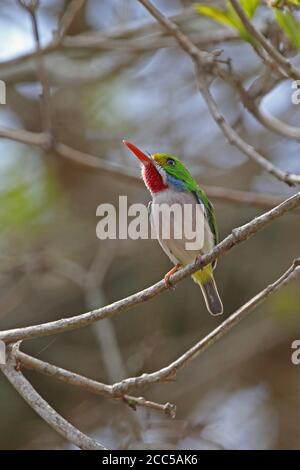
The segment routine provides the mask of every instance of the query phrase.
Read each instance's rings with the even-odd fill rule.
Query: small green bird
[[[142,178],[152,197],[150,218],[153,225],[157,219],[155,212],[157,206],[164,203],[169,205],[176,204],[184,205],[188,204],[197,208],[201,207],[204,213],[201,219],[201,226],[197,225],[196,230],[203,230],[203,240],[202,249],[195,251],[186,249],[186,239],[172,237],[164,240],[158,227],[155,227],[158,240],[161,246],[170,259],[175,265],[165,276],[165,284],[170,287],[169,277],[180,268],[194,261],[202,255],[212,250],[218,241],[217,225],[213,206],[203,191],[177,156],[165,153],[158,153],[151,155],[146,154],[132,144],[124,140],[123,142],[134,154],[142,164]],[[201,288],[207,308],[212,315],[218,315],[223,313],[223,307],[212,272],[217,262],[206,266],[192,275],[193,279]]]

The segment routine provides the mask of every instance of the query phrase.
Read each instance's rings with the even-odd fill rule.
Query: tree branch
[[[47,135],[44,133],[38,133],[27,131],[22,129],[0,128],[0,137],[6,139],[11,140],[29,145],[37,146],[43,148],[47,146],[48,142]]]
[[[101,444],[93,439],[88,437],[76,428],[56,412],[37,392],[19,370],[18,372],[15,359],[13,356],[13,350],[19,346],[14,344],[9,350],[7,362],[5,365],[0,365],[0,369],[9,381],[22,397],[44,421],[45,421],[57,432],[67,440],[81,449],[88,450],[106,450],[106,448]]]
[[[267,129],[286,138],[293,139],[300,141],[300,128],[291,125],[273,116],[262,111],[260,104],[261,100],[259,100],[244,88],[241,78],[237,74],[232,72],[229,67],[227,71],[223,71],[219,68],[219,76],[238,92],[244,106],[256,119],[259,122]],[[269,77],[267,81],[270,81]],[[276,79],[276,85],[278,82]],[[267,94],[263,95],[267,97]]]
[[[55,143],[55,151],[64,158],[89,170],[96,171],[118,177],[131,184],[141,184],[141,179],[137,172],[114,162],[105,160],[84,152],[80,151],[62,143]],[[215,186],[205,185],[200,184],[211,199],[225,203],[243,204],[265,208],[271,208],[283,201],[281,196],[275,196],[253,192]],[[33,145],[43,149],[48,147],[48,138],[46,134],[42,133],[35,133],[20,129],[16,129],[0,128],[0,137],[29,145]]]
[[[183,34],[175,24],[171,20],[167,18],[148,0],[138,0],[166,29],[168,32],[174,36],[184,51],[188,53],[195,65],[196,71],[196,76],[199,89],[204,99],[213,118],[231,144],[236,146],[240,150],[249,158],[254,161],[265,170],[281,181],[291,186],[296,184],[300,184],[300,175],[295,174],[291,174],[282,170],[271,163],[262,155],[255,150],[252,146],[245,142],[225,120],[223,116],[220,112],[210,92],[207,80],[207,75],[213,73],[219,74],[220,67],[217,63],[217,59],[216,55],[207,53],[198,49],[185,34]]]
[[[139,292],[101,308],[79,315],[33,326],[13,329],[0,332],[0,339],[8,343],[20,340],[56,334],[90,325],[96,321],[111,317],[129,308],[149,300],[167,289],[164,281],[162,280],[155,284]],[[237,228],[233,229],[231,234],[218,244],[208,253],[203,255],[202,259],[194,263],[188,265],[173,275],[169,280],[175,285],[191,274],[224,255],[237,245],[248,239],[275,220],[281,217],[285,214],[295,209],[300,207],[300,191],[294,195],[269,211],[257,217],[246,224]]]
[[[71,26],[74,19],[77,14],[84,5],[86,1],[87,0],[71,0],[71,1],[67,6],[61,19],[57,33],[56,38],[59,42],[63,40],[64,36],[66,35],[68,31]]]
[[[300,257],[294,261],[294,262],[284,274],[273,283],[269,285],[245,304],[237,310],[215,329],[169,365],[155,372],[123,380],[119,383],[114,385],[115,392],[126,393],[130,390],[134,390],[157,383],[173,380],[178,372],[184,368],[192,361],[226,334],[252,311],[274,293],[300,274]]]
[[[121,394],[115,391],[112,385],[107,385],[59,367],[40,360],[24,353],[17,349],[14,355],[18,363],[25,368],[59,380],[87,391],[94,394],[99,395],[119,401],[122,401],[134,409],[137,407],[143,407],[157,411],[162,412],[168,416],[174,418],[176,413],[176,406],[170,403],[161,404],[147,400],[143,397],[137,397]]]
[[[37,18],[37,10],[39,7],[39,0],[32,0],[28,2],[23,0],[18,0],[18,3],[29,13],[32,23],[33,33],[35,41],[36,48],[37,73],[42,87],[41,104],[41,116],[43,124],[43,130],[48,136],[48,141],[51,141],[52,127],[52,118],[50,90],[49,86],[48,77],[44,66],[42,53],[41,48],[40,37]]]
[[[139,34],[148,35],[152,38],[153,34],[156,34],[160,37],[164,35],[164,31],[161,31],[157,22],[136,20],[124,25],[114,26],[98,34],[94,30],[90,33],[82,33],[78,35],[70,37],[68,36],[63,38],[62,42],[58,41],[56,38],[43,48],[41,49],[41,53],[44,55],[55,52],[65,47],[77,49],[77,44],[79,48],[91,48],[92,50],[94,43],[97,49],[97,44],[102,45],[106,40],[110,41],[114,39],[126,39]],[[6,60],[0,63],[0,71],[5,71],[6,67],[10,67],[14,65],[20,65],[36,57],[36,51],[24,54],[12,59]],[[193,8],[189,8],[178,14],[172,15],[171,17],[174,22],[181,24],[195,16],[195,11]]]
[[[150,403],[141,398],[129,397],[125,394],[130,391],[146,387],[155,384],[168,382],[174,380],[178,372],[184,368],[191,362],[207,349],[218,341],[259,305],[265,301],[270,296],[276,292],[300,274],[300,257],[293,262],[293,263],[277,280],[269,285],[232,314],[225,321],[169,365],[153,373],[145,373],[140,376],[128,378],[121,381],[110,386],[99,383],[31,357],[21,352],[14,346],[15,350],[14,357],[24,366],[42,373],[49,376],[54,377],[85,389],[94,393],[101,394],[119,399],[123,397],[128,404],[146,406]],[[148,407],[161,410],[161,407],[170,410],[166,413],[170,413],[174,417],[174,407],[169,404],[164,405],[152,404]]]
[[[166,286],[163,280],[143,290],[111,304],[76,316],[22,328],[0,331],[0,338],[7,346],[7,363],[0,366],[1,370],[18,392],[47,423],[66,439],[82,449],[105,450],[103,445],[85,435],[56,412],[37,392],[19,370],[21,366],[68,383],[95,394],[116,400],[123,401],[134,409],[139,406],[162,412],[174,418],[176,410],[175,405],[168,403],[162,404],[126,394],[129,390],[133,390],[174,379],[177,373],[227,333],[260,304],[294,278],[300,273],[300,257],[284,274],[238,309],[219,326],[169,365],[157,371],[125,379],[112,385],[104,384],[32,357],[19,350],[19,341],[70,331],[113,316],[134,306],[147,301],[166,290]],[[41,49],[37,18],[38,0],[18,0],[31,16],[37,51],[29,56],[37,60],[38,78],[42,86],[42,105],[43,133],[35,133],[12,129],[0,129],[0,137],[6,138],[45,149],[49,148],[64,158],[93,169],[124,177],[131,181],[137,181],[136,173],[111,162],[107,162],[53,140],[51,100],[47,71],[43,62],[43,54],[63,47],[126,48],[136,51],[173,45],[172,37],[191,58],[195,66],[198,86],[212,116],[228,140],[262,168],[279,180],[291,185],[300,184],[300,175],[285,172],[274,165],[243,140],[226,121],[210,92],[210,80],[216,76],[228,81],[224,73],[224,61],[217,59],[221,51],[209,52],[201,50],[194,42],[205,43],[204,37],[197,34],[190,37],[183,33],[175,22],[165,17],[149,0],[139,0],[172,38],[165,37],[163,31],[150,38],[129,39],[132,32],[125,28],[126,44],[117,40],[122,37],[120,27],[111,38],[96,36],[73,38],[64,38],[77,12],[86,0],[73,0],[64,14],[56,36],[47,48]],[[211,251],[195,262],[185,267],[171,277],[171,282],[175,285],[188,276],[229,252],[235,246],[243,242],[280,217],[300,207],[300,192],[281,203],[274,197],[223,188],[206,187],[207,193],[211,197],[232,202],[241,202],[265,206],[278,205],[244,225],[235,229]],[[268,65],[273,67],[273,60],[278,66],[278,71],[294,78],[299,78],[300,74],[265,38],[251,23],[236,0],[230,0],[248,31],[255,36],[259,44],[258,53]],[[300,130],[262,113],[243,86],[239,77],[231,74],[231,82],[239,92],[245,106],[265,127],[288,137],[299,138]],[[216,43],[220,38],[235,39],[237,35],[221,33],[212,37]],[[90,280],[89,289],[93,288],[97,278]]]
[[[210,92],[206,79],[199,67],[196,73],[198,86],[210,112],[215,121],[226,137],[231,144],[234,145],[253,161],[255,162],[267,172],[275,177],[279,180],[291,186],[296,184],[300,184],[300,175],[281,170],[262,155],[252,146],[243,140],[238,134],[227,122],[224,117],[220,112],[216,103]]]

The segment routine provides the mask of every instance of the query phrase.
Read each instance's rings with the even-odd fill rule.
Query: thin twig
[[[67,6],[60,21],[59,26],[57,33],[56,39],[60,42],[64,37],[67,33],[72,24],[73,21],[75,17],[80,10],[84,5],[86,1],[87,0],[72,0]]]
[[[84,327],[102,319],[111,317],[129,308],[151,299],[167,289],[165,282],[162,280],[155,284],[141,291],[101,308],[80,315],[62,319],[42,324],[20,328],[13,329],[0,332],[0,339],[8,343],[24,339],[46,336]],[[300,207],[300,191],[279,205],[255,218],[246,224],[237,228],[233,229],[231,234],[218,244],[208,253],[203,255],[202,259],[194,263],[188,265],[173,275],[170,279],[171,283],[175,285],[191,274],[229,252],[235,246],[247,240],[260,230],[285,214],[295,209]]]
[[[41,48],[40,36],[39,31],[37,17],[37,11],[39,7],[39,1],[35,0],[32,0],[28,2],[25,0],[18,0],[20,5],[29,13],[32,23],[33,33],[35,41],[36,47],[36,51],[37,69],[38,77],[42,87],[41,104],[41,116],[43,124],[43,131],[48,135],[49,141],[49,145],[51,144],[52,126],[52,121],[51,100],[49,83],[47,74],[45,70]]]

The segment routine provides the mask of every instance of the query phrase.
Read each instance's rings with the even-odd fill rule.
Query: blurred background
[[[124,137],[151,153],[165,151],[179,155],[202,185],[262,193],[283,199],[295,191],[264,172],[228,143],[211,118],[196,88],[191,62],[135,0],[85,0],[77,11],[62,44],[43,56],[50,86],[54,133],[57,140],[97,159],[99,168],[76,162],[55,152],[9,140],[0,139],[0,257],[0,330],[40,323],[82,313],[132,294],[161,279],[171,266],[155,240],[97,240],[96,235],[96,207],[103,202],[117,204],[119,195],[127,195],[129,203],[149,201],[149,195],[138,178],[139,170],[134,159],[121,143]],[[60,413],[80,429],[112,449],[155,448],[176,449],[297,449],[300,441],[300,367],[291,363],[291,341],[300,338],[300,284],[295,281],[270,298],[229,334],[181,372],[174,383],[155,386],[143,393],[147,398],[160,402],[170,401],[177,404],[176,420],[141,408],[134,411],[124,404],[96,396],[32,372],[23,371],[42,396]],[[21,348],[36,357],[106,383],[112,383],[126,377],[153,371],[169,363],[213,329],[236,309],[280,275],[299,254],[299,212],[284,217],[233,250],[219,261],[216,276],[225,311],[223,318],[213,318],[207,312],[199,288],[188,278],[176,288],[113,318],[73,332],[24,342]],[[41,133],[40,93],[41,87],[32,53],[35,47],[29,14],[15,1],[0,0],[0,79],[6,82],[6,104],[0,105],[0,126]],[[60,449],[70,447],[32,411],[2,375],[0,381],[0,449]],[[299,143],[267,131],[246,112],[233,90],[216,80],[212,89],[222,111],[238,132],[279,167],[300,173]],[[221,49],[243,75],[246,83],[251,83],[262,71],[262,66],[248,43],[241,41],[222,26],[201,17],[192,9],[190,0],[159,0],[155,4],[167,14],[180,14],[178,22],[185,32],[201,39],[222,31],[228,31],[229,40],[203,44],[207,50]],[[239,225],[264,212],[264,208],[245,203],[234,204],[214,198],[221,239]],[[291,81],[281,81],[270,91],[263,104],[265,110],[294,125],[299,125],[300,107],[291,103]],[[43,48],[51,42],[69,2],[61,0],[41,0],[37,16]],[[258,19],[268,20],[269,12],[263,6],[258,13]]]

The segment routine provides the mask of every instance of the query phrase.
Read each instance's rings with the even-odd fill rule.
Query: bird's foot
[[[165,274],[164,278],[165,286],[169,289],[174,288],[169,278],[183,266],[179,263],[177,263],[172,269]]]

